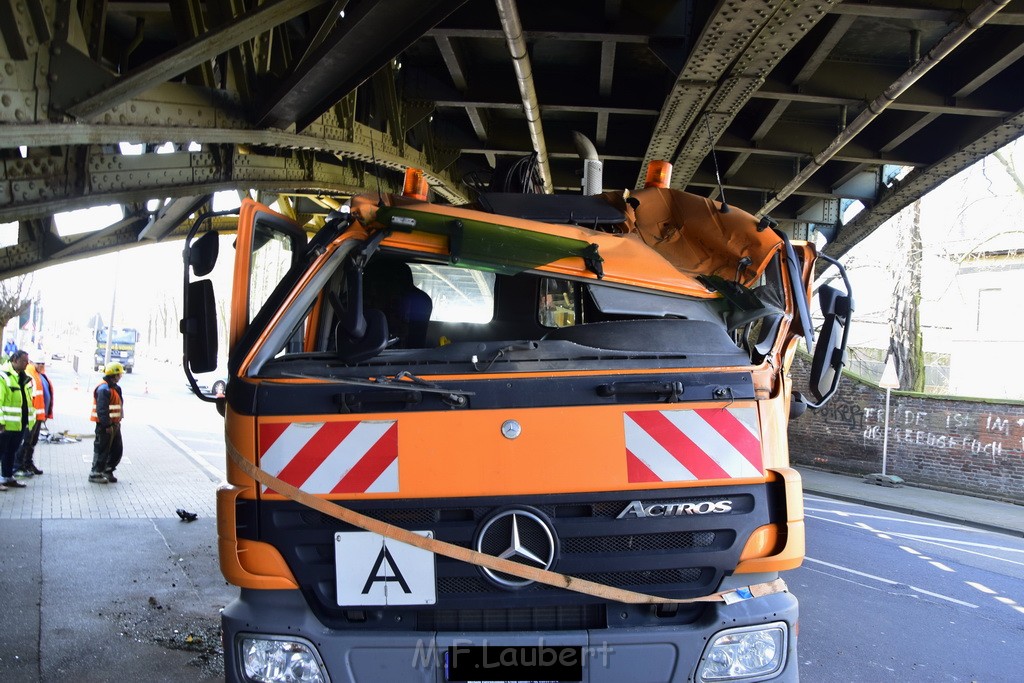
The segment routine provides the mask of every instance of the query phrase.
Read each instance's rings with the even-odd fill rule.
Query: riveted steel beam
[[[90,92],[66,109],[67,114],[81,120],[88,120],[157,85],[165,82],[215,57],[226,49],[237,46],[255,37],[267,29],[299,16],[321,4],[324,0],[269,0],[271,1],[237,19],[179,47],[152,63],[145,65],[118,79],[113,84],[99,92]]]
[[[175,27],[176,32],[182,42],[187,42],[197,38],[206,32],[206,26],[203,15],[203,5],[202,0],[177,0],[170,4],[169,10]],[[201,85],[212,89],[216,85],[211,61],[205,61],[185,73],[185,81],[194,85]]]
[[[807,0],[752,2],[725,1],[725,11],[718,11],[688,61],[683,73],[704,82],[714,80],[713,86],[698,87],[689,97],[682,74],[683,87],[674,90],[673,95],[678,91],[679,104],[689,101],[688,107],[676,107],[673,117],[662,117],[645,159],[647,163],[657,158],[673,160],[673,186],[682,189],[696,173],[700,164],[745,105],[756,93],[768,75],[791,48],[824,17],[837,0]],[[682,140],[677,150],[669,150],[670,140],[665,138],[673,129]],[[638,178],[638,186],[645,172],[645,163]],[[703,121],[697,120],[699,106]],[[656,156],[668,151],[668,156]]]
[[[299,192],[344,196],[372,189],[363,185],[364,177],[348,166],[314,160],[311,156],[295,155],[287,156],[232,152],[229,146],[225,155],[218,150],[164,154],[125,155],[107,152],[98,147],[92,148],[82,164],[62,154],[44,159],[23,160],[6,166],[4,176],[0,181],[0,223],[27,217],[37,217],[98,204],[144,202],[150,199],[194,196],[232,188],[269,190],[285,193]]]
[[[346,17],[311,54],[306,57],[267,100],[263,110],[257,118],[258,124],[286,128],[294,123],[300,131],[319,117],[345,95],[355,89],[379,69],[466,0],[393,0],[387,3],[363,2],[346,13]]]

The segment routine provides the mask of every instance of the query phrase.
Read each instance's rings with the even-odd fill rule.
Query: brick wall
[[[909,394],[893,391],[890,398],[887,473],[899,476],[912,484],[1024,503],[1024,402],[999,402],[976,399]],[[836,395],[819,411],[808,410],[800,417],[790,422],[790,450],[792,463],[825,470],[858,475],[881,472],[885,423],[885,390],[850,376],[845,376]],[[799,391],[805,388],[808,364],[799,356],[793,366],[793,387]]]

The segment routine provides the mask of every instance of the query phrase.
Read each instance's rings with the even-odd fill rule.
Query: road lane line
[[[1017,603],[1012,599],[1001,596],[995,596],[996,600],[1004,604],[1010,605],[1014,605]]]
[[[884,521],[891,521],[922,526],[927,526],[951,529],[955,529],[966,532],[979,533],[992,533],[987,530],[969,527],[960,524],[918,520],[911,517],[904,517],[900,518],[888,516],[867,514],[863,513],[845,513],[841,516],[848,517],[859,517],[869,519]],[[810,511],[824,513],[838,514],[838,511],[827,509],[808,507],[805,506],[805,512]]]
[[[1024,614],[1024,607],[1018,606],[1014,606],[1013,609],[1023,614]]]
[[[970,581],[965,581],[966,584],[972,587],[981,592],[991,595],[995,595],[997,592],[979,583]]]
[[[900,537],[934,545],[966,554],[973,555],[996,561],[1003,562],[1019,566],[1024,566],[1024,561],[1013,560],[995,555],[973,551],[953,545],[948,545],[947,543],[955,543],[961,545],[969,545],[979,547],[991,548],[1008,552],[1023,552],[1016,549],[990,545],[969,543],[946,539],[946,543],[942,543],[937,540],[928,540],[928,537],[916,537],[911,535],[895,534]]]
[[[1024,553],[1024,548],[1013,548],[1001,545],[980,543],[943,538],[893,532],[902,537],[913,540],[930,541],[935,541],[960,545],[998,550],[1014,553]]]
[[[955,570],[951,568],[940,562],[935,561],[931,561],[930,564],[941,570],[948,572],[955,573]]]
[[[972,608],[978,608],[978,605],[960,600],[955,598],[930,591],[911,585],[901,582],[870,574],[850,568],[809,557],[805,557],[806,561],[818,564],[890,585],[906,585],[913,591],[939,599]]]
[[[907,546],[904,546],[900,545],[899,548],[911,554],[916,555],[921,555],[921,553],[914,549]]]

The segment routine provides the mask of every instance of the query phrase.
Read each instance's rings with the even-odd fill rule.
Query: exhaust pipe
[[[601,194],[603,190],[603,162],[599,159],[596,147],[585,135],[577,131],[573,131],[573,140],[579,155],[583,161],[582,194],[586,196]]]

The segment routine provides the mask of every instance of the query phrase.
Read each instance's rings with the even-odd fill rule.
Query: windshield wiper
[[[476,395],[473,391],[446,388],[427,382],[407,371],[401,371],[392,377],[383,375],[371,380],[366,379],[350,378],[327,377],[297,373],[280,373],[284,377],[310,379],[335,384],[385,390],[399,390],[411,392],[439,394],[446,400],[460,406],[466,403],[466,397]]]

